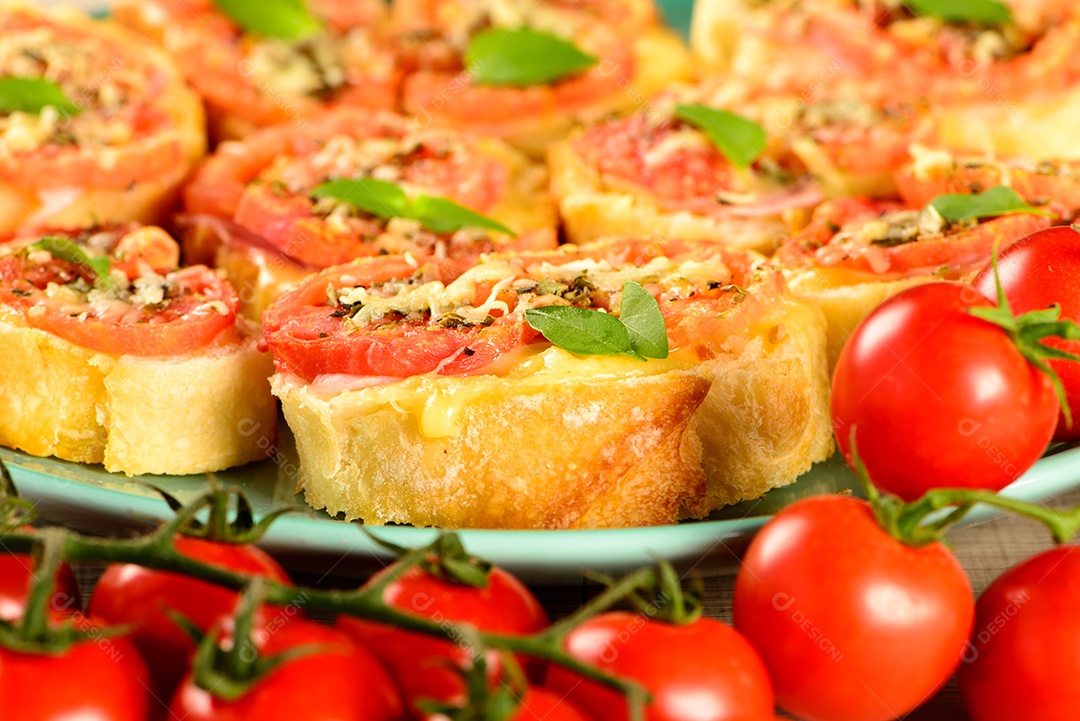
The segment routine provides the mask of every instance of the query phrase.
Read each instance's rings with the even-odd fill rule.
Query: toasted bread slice
[[[492,256],[451,282],[436,282],[435,270],[387,257],[336,267],[303,282],[266,312],[263,324],[278,367],[272,385],[297,440],[303,490],[310,504],[371,523],[402,522],[460,527],[599,527],[671,523],[681,514],[699,518],[713,509],[789,483],[832,452],[823,318],[819,310],[795,299],[761,255],[734,251],[711,242],[615,240],[586,247]],[[671,352],[665,359],[574,355],[551,345],[523,322],[529,309],[573,304],[618,313],[630,280],[651,291],[663,316]]]
[[[323,396],[304,384],[276,375],[273,385],[298,444],[303,492],[310,505],[370,523],[400,522],[456,528],[577,528],[651,525],[674,522],[682,505],[699,506],[704,484],[693,414],[705,397],[710,383],[702,377],[683,371],[620,373],[613,379],[601,364],[595,377],[582,374],[580,363],[560,349],[550,349],[535,361],[541,370],[530,375],[439,378],[418,377],[393,384]]]
[[[107,470],[131,475],[154,474],[178,475],[216,471],[265,457],[276,421],[276,407],[266,381],[273,368],[269,353],[257,351],[255,339],[171,357],[114,356],[86,349],[26,324],[19,314],[0,306],[0,431],[0,444],[41,456],[55,456],[74,461],[103,464]]]
[[[179,200],[179,188],[206,149],[205,119],[201,99],[187,87],[167,56],[142,39],[109,22],[94,21],[72,8],[41,12],[26,4],[0,2],[0,25],[14,47],[25,47],[30,54],[41,44],[53,75],[63,77],[62,91],[81,104],[81,112],[70,118],[59,117],[48,107],[39,114],[15,113],[5,117],[4,125],[19,126],[0,141],[0,170],[5,178],[0,188],[0,234],[49,227],[80,227],[129,221],[160,223],[169,218]],[[103,98],[115,96],[109,109],[102,109]],[[15,70],[0,68],[0,75],[23,74]]]

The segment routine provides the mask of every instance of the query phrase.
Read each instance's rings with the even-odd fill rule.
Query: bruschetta
[[[264,329],[277,366],[272,385],[298,443],[302,490],[312,506],[375,524],[393,522],[450,527],[541,528],[612,527],[668,523],[784,485],[831,452],[823,322],[819,311],[790,297],[780,274],[765,267],[763,257],[703,241],[623,241],[544,252],[494,255],[456,277],[435,261],[423,264],[404,258],[373,258],[329,269],[302,282],[263,314]],[[554,311],[630,327],[631,284],[653,304],[664,351],[646,360],[639,354],[589,355],[570,340],[551,342],[530,315]]]
[[[202,105],[165,55],[146,42],[109,23],[92,21],[74,9],[42,12],[27,4],[0,3],[0,234],[49,226],[78,227],[111,222],[163,222],[178,202],[178,188],[206,147]]]
[[[256,321],[263,309],[295,281],[319,269],[367,255],[408,253],[419,259],[434,256],[471,265],[480,253],[501,249],[555,247],[556,210],[548,194],[546,169],[502,142],[419,125],[394,114],[342,108],[300,127],[285,125],[260,131],[243,141],[224,142],[204,164],[185,191],[184,246],[188,261],[210,263],[224,269],[240,294],[242,311]],[[385,197],[367,209],[347,201],[345,194],[317,196],[331,182],[346,191],[372,183],[386,189],[391,183],[408,196],[440,197],[496,222],[451,229],[439,222],[426,224],[407,213],[391,213]]]
[[[237,315],[238,298],[230,285],[204,266],[177,268],[179,245],[157,227],[118,226],[20,237],[0,243],[0,432],[0,444],[36,455],[104,465],[107,470],[131,475],[200,473],[223,469],[265,457],[275,442],[276,407],[267,380],[273,367],[269,354],[257,348],[257,331]]]
[[[946,193],[979,193],[996,186],[1007,186],[1016,191],[1021,198],[1033,205],[1052,204],[1061,211],[1060,221],[1070,222],[1080,216],[1080,160],[1058,159],[1034,159],[951,152],[946,150],[917,147],[913,149],[914,159],[900,168],[894,175],[899,194],[910,207],[922,207],[938,195]]]
[[[829,368],[833,367],[847,338],[868,314],[889,297],[909,287],[934,280],[969,280],[990,261],[993,251],[1052,224],[1057,212],[1038,213],[1015,212],[982,219],[973,218],[955,222],[946,219],[930,205],[912,208],[899,203],[848,197],[827,202],[818,207],[810,224],[781,247],[773,259],[786,273],[792,291],[823,309],[827,320]]]
[[[404,72],[402,100],[404,111],[425,122],[500,138],[536,157],[542,157],[548,144],[566,134],[575,125],[644,106],[650,96],[669,83],[691,78],[691,58],[682,41],[660,21],[652,0],[556,0],[538,3],[527,0],[401,0],[392,6],[393,27]],[[505,73],[531,64],[552,66],[564,52],[588,60],[576,71],[549,78],[511,77]],[[521,50],[516,59],[478,53],[478,37],[483,34],[494,36],[488,46],[508,48],[539,37],[546,42],[534,50]],[[549,48],[560,41],[571,45],[570,49]]]
[[[300,0],[291,8],[254,2],[228,3],[234,10],[229,14],[213,0],[117,0],[111,9],[118,21],[155,40],[175,61],[186,78],[206,102],[212,141],[242,138],[255,129],[283,123],[302,126],[329,107],[341,106],[395,110],[400,77],[385,31],[387,12],[382,0]],[[236,13],[235,8],[247,5],[245,13]],[[288,17],[276,17],[288,10]]]
[[[704,130],[675,116],[681,100],[693,100],[703,93],[696,87],[666,93],[647,108],[624,117],[605,120],[577,131],[548,150],[553,192],[558,202],[568,238],[574,243],[588,243],[607,236],[645,234],[667,237],[717,239],[734,248],[773,252],[791,233],[805,225],[814,207],[825,198],[820,188],[780,135],[769,137],[763,146],[764,152],[745,168],[740,168],[717,147]]]

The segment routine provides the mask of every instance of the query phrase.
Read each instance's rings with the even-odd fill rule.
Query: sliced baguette
[[[255,338],[172,357],[115,356],[87,350],[41,330],[29,327],[20,315],[0,305],[0,413],[0,444],[41,456],[53,456],[86,463],[102,463],[107,470],[131,475],[154,474],[176,475],[216,471],[265,457],[276,419],[276,405],[268,391],[267,379],[273,368],[269,353],[257,351]]]
[[[697,374],[676,370],[624,372],[626,361],[596,363],[595,375],[582,374],[582,363],[560,349],[548,349],[531,363],[539,372],[509,376],[423,377],[325,396],[293,377],[275,376],[272,386],[297,441],[301,469],[300,484],[310,504],[349,519],[362,518],[369,524],[400,522],[456,528],[582,528],[650,525],[674,522],[683,504],[701,511],[703,484],[694,413],[708,392],[709,382]]]

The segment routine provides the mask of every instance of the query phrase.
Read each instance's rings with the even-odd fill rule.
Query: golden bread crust
[[[414,378],[392,384],[427,397],[469,396],[454,416],[450,431],[432,432],[423,416],[431,408],[401,403],[397,390],[376,387],[349,391],[323,398],[306,385],[275,375],[272,385],[295,437],[300,458],[301,486],[310,505],[370,523],[402,522],[456,528],[569,528],[650,525],[674,522],[683,503],[697,506],[703,490],[699,444],[693,430],[694,412],[706,396],[710,382],[692,372],[668,371],[663,373],[600,377],[540,374],[533,377]]]
[[[757,326],[760,333],[748,340],[740,338],[732,346],[730,355],[707,362],[704,366],[712,381],[711,391],[698,412],[698,430],[703,446],[703,466],[707,481],[707,505],[709,510],[760,496],[768,490],[791,484],[814,463],[828,459],[834,451],[829,409],[829,374],[826,361],[825,316],[810,304],[789,298]]]
[[[889,298],[913,286],[937,280],[936,276],[928,275],[916,276],[889,281],[859,283],[848,285],[830,284],[826,276],[811,269],[801,271],[792,271],[788,279],[789,286],[795,294],[820,308],[826,320],[826,327],[828,369],[830,374],[846,341],[860,323],[878,306]]]
[[[257,351],[255,339],[172,357],[113,356],[88,350],[28,325],[16,313],[0,308],[0,388],[0,444],[41,456],[52,455],[72,461],[104,464],[107,470],[131,475],[152,474],[178,475],[216,471],[265,457],[276,419],[276,405],[270,395],[267,379],[273,368],[269,354]]]

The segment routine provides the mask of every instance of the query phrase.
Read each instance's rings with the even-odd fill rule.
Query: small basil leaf
[[[355,206],[363,211],[383,219],[399,217],[417,220],[425,227],[437,233],[448,233],[471,227],[487,229],[510,235],[515,235],[511,229],[493,219],[473,211],[445,198],[421,195],[411,202],[401,187],[393,183],[372,178],[332,180],[317,187],[311,193],[312,197],[331,197]]]
[[[80,109],[64,92],[59,85],[41,78],[8,76],[0,79],[0,113],[24,112],[38,114],[46,107],[55,107],[62,115],[72,116],[78,113]]]
[[[929,203],[946,221],[955,222],[966,220],[995,217],[1011,213],[1027,213],[1043,215],[1053,215],[1047,211],[1033,207],[1025,201],[1011,188],[1004,186],[996,186],[978,194],[944,194],[936,197]]]
[[[596,64],[597,58],[584,52],[574,44],[551,34],[526,28],[509,29],[492,27],[473,36],[464,55],[465,65],[477,84],[486,85],[523,87],[549,83],[577,74]]]
[[[559,347],[572,353],[587,355],[628,355],[641,358],[633,349],[626,326],[617,317],[596,310],[571,306],[546,306],[526,310],[525,319],[530,326],[542,333],[547,340]]]
[[[245,31],[272,38],[290,41],[297,41],[311,37],[322,30],[322,23],[310,13],[303,0],[214,0],[218,9]]]
[[[409,202],[402,188],[393,183],[366,177],[362,178],[334,180],[317,186],[311,193],[314,198],[329,197],[346,202],[367,213],[383,219],[405,216]]]
[[[619,319],[626,326],[632,347],[639,354],[648,358],[666,358],[670,352],[665,322],[657,301],[641,284],[629,280],[623,287]]]
[[[731,112],[695,103],[675,105],[675,117],[702,130],[718,150],[734,165],[739,168],[746,168],[763,153],[766,147],[767,134],[762,127],[749,119]]]
[[[475,212],[446,198],[420,195],[411,204],[407,211],[410,217],[418,221],[424,226],[437,233],[450,233],[466,228],[482,228],[513,236],[514,232],[496,220]]]
[[[75,243],[65,238],[58,236],[46,236],[29,245],[30,249],[47,251],[54,257],[88,268],[95,274],[97,281],[106,287],[112,288],[113,284],[109,276],[110,262],[108,256],[92,256],[86,253],[84,249]]]
[[[907,0],[908,7],[918,16],[935,17],[954,24],[1003,25],[1012,22],[1012,13],[1009,7],[995,0]]]

